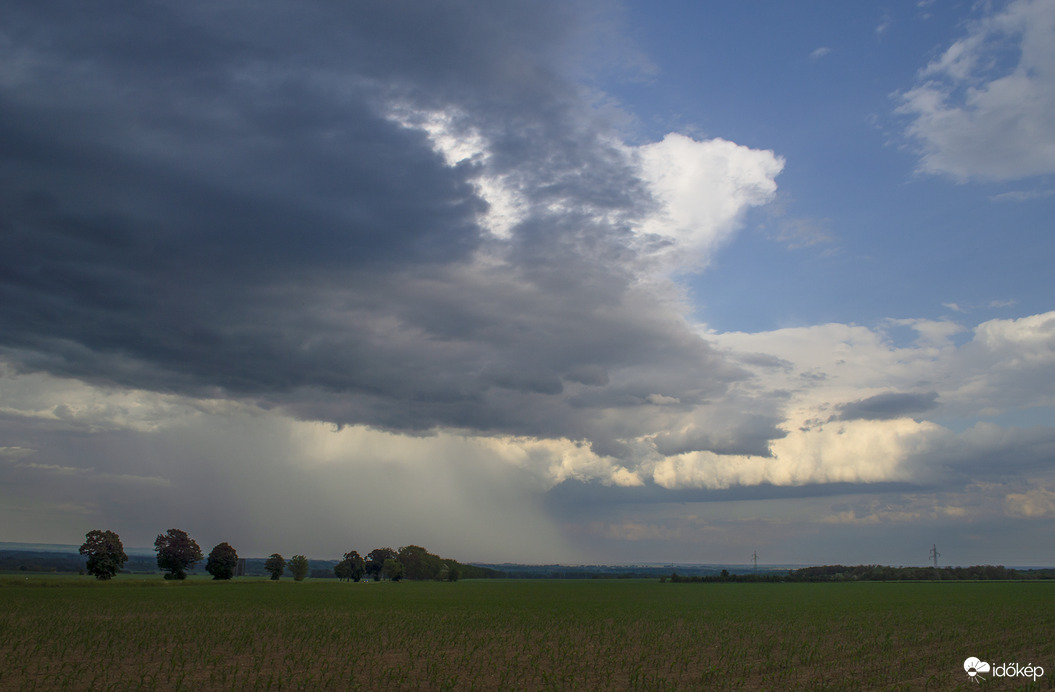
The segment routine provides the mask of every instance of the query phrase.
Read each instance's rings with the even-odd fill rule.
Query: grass
[[[0,578],[0,690],[340,690],[371,689],[602,690],[615,689],[870,690],[977,689],[961,668],[965,657],[1045,666],[1045,675],[1035,683],[987,676],[986,689],[1052,689],[1055,669],[1055,583],[662,584],[655,581],[466,581],[455,583],[361,584],[251,580],[170,582],[121,577],[105,584],[85,578]]]

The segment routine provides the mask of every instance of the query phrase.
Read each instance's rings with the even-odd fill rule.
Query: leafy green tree
[[[112,531],[93,530],[86,533],[86,540],[79,550],[80,554],[87,557],[86,569],[88,573],[100,580],[108,580],[117,574],[128,559],[118,534]]]
[[[285,559],[279,553],[273,553],[268,559],[265,564],[265,570],[270,573],[270,580],[279,580],[285,569],[286,565]]]
[[[461,576],[461,567],[459,563],[452,560],[445,565],[446,572],[445,580],[452,582],[458,581]]]
[[[224,542],[214,547],[210,553],[206,565],[206,571],[213,575],[214,580],[228,580],[232,578],[238,563],[237,551],[229,544]]]
[[[383,548],[376,548],[368,554],[365,565],[366,573],[375,581],[379,581],[382,575],[383,567],[385,560],[390,559],[397,559],[397,552],[388,546]]]
[[[155,549],[157,553],[157,563],[159,568],[168,572],[165,576],[166,579],[177,579],[181,580],[186,578],[186,571],[203,558],[202,551],[196,542],[188,536],[186,532],[179,529],[170,529],[164,534],[159,534],[155,541]]]
[[[404,566],[404,577],[411,580],[432,580],[441,579],[444,566],[443,560],[437,555],[430,553],[422,547],[412,545],[399,548],[398,559]]]
[[[365,562],[357,551],[352,551],[343,555],[343,559],[334,567],[334,571],[337,578],[343,581],[360,581],[365,573]]]
[[[305,556],[301,555],[294,555],[289,561],[289,569],[295,581],[302,581],[308,576],[309,570],[309,562]]]
[[[364,558],[359,555],[357,551],[352,551],[344,555],[344,559],[350,563],[351,567],[351,577],[353,581],[357,582],[361,581],[366,573],[366,564]]]
[[[384,576],[393,581],[398,582],[403,578],[405,572],[403,564],[398,559],[392,558],[388,558],[383,562],[382,571]]]

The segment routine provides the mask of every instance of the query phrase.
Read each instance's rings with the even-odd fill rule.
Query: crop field
[[[538,581],[463,581],[455,583],[339,583],[331,581],[195,580],[179,583],[123,577],[101,584],[87,577],[0,577],[0,690],[370,690],[374,689],[489,690],[968,690],[1052,689],[1055,678],[1055,583],[994,583],[678,584],[630,580]],[[962,662],[971,655],[986,661],[1041,665],[1046,671],[1038,680],[987,675],[981,684],[966,675]]]

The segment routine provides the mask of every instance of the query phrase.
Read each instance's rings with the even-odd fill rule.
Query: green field
[[[179,583],[123,577],[107,583],[76,577],[0,577],[0,690],[317,690],[392,689],[584,690],[639,689],[857,690],[1052,689],[1055,678],[1055,583],[1037,582],[778,584],[676,584],[629,580],[537,581],[465,581],[454,583],[352,583],[237,580],[225,583],[194,579]],[[1041,665],[1046,673],[1035,683],[987,675],[980,688],[961,668],[968,655],[988,661]]]

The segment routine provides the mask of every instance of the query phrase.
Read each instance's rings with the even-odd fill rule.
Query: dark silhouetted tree
[[[377,548],[368,553],[365,566],[366,572],[375,582],[381,580],[384,562],[388,559],[397,559],[397,552],[388,546],[383,548]]]
[[[270,580],[279,580],[285,569],[286,565],[285,559],[279,553],[273,553],[268,559],[265,564],[265,570],[270,573]]]
[[[199,546],[186,532],[179,529],[170,529],[164,534],[159,534],[155,542],[155,549],[157,553],[157,563],[159,568],[168,572],[165,576],[166,579],[177,579],[181,580],[186,578],[186,570],[204,558]]]
[[[208,557],[206,565],[206,571],[213,575],[214,580],[227,580],[232,578],[238,562],[237,552],[230,544],[223,542],[213,548]]]
[[[398,559],[392,558],[387,558],[383,564],[382,569],[384,576],[393,581],[398,582],[403,578],[405,572],[403,564]]]
[[[343,559],[334,567],[334,571],[337,578],[343,581],[360,581],[365,573],[365,562],[357,551],[352,551],[343,555]]]
[[[86,569],[88,573],[100,580],[108,580],[118,573],[128,559],[118,534],[112,531],[93,530],[86,533],[86,540],[79,550],[80,554],[87,557]]]
[[[289,561],[288,565],[291,573],[295,581],[302,581],[308,576],[309,570],[309,562],[305,556],[301,555],[294,555]]]
[[[412,545],[399,548],[397,559],[404,565],[404,577],[410,580],[432,580],[441,579],[444,566],[443,560],[437,555],[430,553],[422,547]]]

